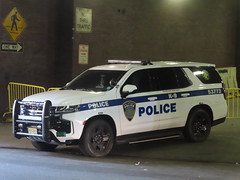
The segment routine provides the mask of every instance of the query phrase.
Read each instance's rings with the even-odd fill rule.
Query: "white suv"
[[[205,140],[209,135],[212,126],[224,122],[227,112],[227,106],[222,82],[220,77],[212,64],[186,62],[140,61],[123,61],[109,60],[109,64],[91,68],[78,76],[61,89],[42,93],[29,96],[22,100],[15,100],[13,110],[13,133],[16,138],[27,137],[38,150],[52,150],[61,144],[75,145],[78,144],[82,153],[89,156],[98,157],[107,155],[111,150],[115,143],[124,142],[133,143],[179,136],[183,134],[186,139],[193,142],[197,142]]]

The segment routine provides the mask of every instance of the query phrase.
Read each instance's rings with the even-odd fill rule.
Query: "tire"
[[[35,141],[31,141],[32,145],[37,149],[41,151],[52,151],[59,145],[50,144],[42,142]]]
[[[84,155],[94,157],[101,157],[105,156],[110,153],[113,147],[114,141],[114,132],[110,124],[105,121],[101,119],[96,119],[86,126],[83,132],[83,134],[80,140],[79,146],[80,150]]]
[[[191,112],[188,118],[187,123],[185,127],[184,133],[185,139],[191,142],[199,142],[203,141],[207,139],[210,133],[211,129],[211,119],[209,113],[202,109],[196,109]]]

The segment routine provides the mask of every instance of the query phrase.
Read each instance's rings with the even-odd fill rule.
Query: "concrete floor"
[[[27,139],[16,140],[12,135],[10,123],[0,123],[0,168],[1,180],[30,179],[42,180],[47,179],[64,179],[75,180],[82,179],[91,180],[95,179],[104,180],[120,180],[124,179],[129,180],[197,180],[239,180],[240,174],[240,120],[227,120],[224,124],[214,127],[208,140],[201,143],[187,143],[182,138],[165,140],[132,145],[121,145],[115,147],[111,154],[106,157],[100,158],[91,158],[83,156],[78,150],[77,146],[68,147],[64,146],[58,147],[55,152],[42,152],[35,150]]]
[[[23,180],[44,180],[48,179],[55,180],[120,180],[239,180],[240,174],[240,167],[235,165],[227,164],[183,162],[157,160],[154,162],[150,159],[144,159],[140,161],[138,158],[132,158],[113,155],[101,158],[91,158],[70,153],[56,152],[43,152],[27,149],[18,149],[0,148],[0,170],[1,180],[14,180],[18,179]]]
[[[110,156],[127,157],[133,157],[140,160],[144,159],[148,159],[152,161],[164,160],[169,161],[178,161],[201,162],[224,163],[230,164],[234,164],[240,167],[240,119],[232,120],[228,119],[226,122],[217,126],[213,127],[210,136],[207,141],[199,143],[191,143],[185,142],[183,138],[165,140],[145,143],[130,145],[119,145],[115,147]],[[11,123],[0,123],[0,148],[7,148],[30,149],[34,149],[31,144],[28,140],[24,138],[19,140],[13,137],[12,134]],[[77,147],[73,147],[59,146],[56,151],[64,152],[69,153],[79,153]]]

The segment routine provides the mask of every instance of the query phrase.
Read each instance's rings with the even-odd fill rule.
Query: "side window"
[[[149,77],[149,70],[141,70],[134,72],[127,80],[124,84],[124,85],[128,84],[135,85],[137,88],[137,93],[143,92],[147,92],[150,91],[151,87],[150,88]]]
[[[175,89],[187,87],[191,85],[191,82],[181,68],[155,68],[157,69],[152,69],[140,70],[135,72],[131,75],[130,76],[124,84],[124,85],[129,84],[136,85],[137,87],[137,93],[143,92],[156,91],[166,90],[171,89]]]
[[[175,68],[174,71],[175,69],[176,76],[178,83],[178,88],[185,88],[191,85],[192,85],[192,83],[189,79],[185,72],[180,68]]]
[[[221,83],[221,78],[217,72],[214,67],[191,67],[190,69],[197,78],[198,76],[198,78],[202,83],[207,84],[217,83]]]
[[[174,68],[159,68],[157,69],[151,69],[150,76],[152,86],[152,90],[155,91],[171,89],[175,89],[178,88],[178,84],[175,72],[174,73]]]

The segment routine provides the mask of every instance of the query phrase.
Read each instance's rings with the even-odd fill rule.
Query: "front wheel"
[[[207,139],[210,133],[211,129],[211,119],[209,113],[202,109],[196,109],[191,112],[188,118],[186,126],[185,125],[184,135],[187,140],[193,142],[199,142],[203,141]]]
[[[46,142],[31,141],[32,145],[37,149],[41,151],[52,151],[59,145],[44,143]]]
[[[114,142],[114,133],[112,128],[109,123],[101,119],[98,119],[94,120],[89,124],[85,127],[82,137],[81,136],[79,147],[81,152],[85,155],[95,157],[101,157],[107,155],[112,149]]]

